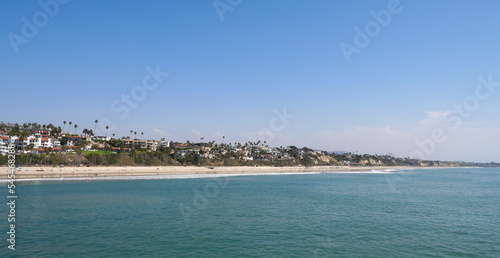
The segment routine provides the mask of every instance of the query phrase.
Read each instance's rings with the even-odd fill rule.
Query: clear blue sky
[[[274,132],[270,145],[295,145],[330,150],[342,150],[384,154],[390,152],[404,157],[417,148],[414,141],[428,139],[434,127],[448,127],[440,124],[428,125],[432,118],[431,112],[444,112],[443,118],[454,114],[445,112],[472,95],[479,82],[478,77],[492,75],[493,81],[500,81],[500,32],[500,1],[400,1],[401,12],[392,15],[389,23],[348,63],[339,45],[343,42],[354,45],[355,26],[364,30],[366,24],[375,21],[370,11],[387,10],[389,1],[243,1],[220,19],[212,1],[73,1],[58,5],[59,9],[34,36],[17,45],[18,53],[14,51],[9,32],[23,37],[23,17],[32,22],[44,9],[35,1],[6,0],[0,2],[0,80],[3,109],[0,119],[5,122],[34,122],[61,125],[64,120],[79,124],[78,129],[93,129],[95,119],[109,118],[117,135],[129,135],[130,130],[144,132],[147,138],[165,138],[179,141],[204,139],[220,141],[225,134],[227,141],[247,141],[263,128],[269,128],[274,117],[273,108],[281,110],[286,106],[288,113],[296,115],[282,130]],[[487,161],[500,161],[500,90],[496,90],[466,118],[460,128],[447,131],[447,140],[437,146],[426,158]],[[146,67],[157,67],[169,74],[157,88],[147,91],[147,96],[123,119],[111,107],[113,102],[142,84],[143,77],[147,75]]]

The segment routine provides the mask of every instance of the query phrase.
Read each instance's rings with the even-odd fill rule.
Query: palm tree
[[[64,131],[64,128],[67,122],[65,121],[63,121],[63,126],[62,130]]]
[[[109,127],[110,126],[106,126],[106,136],[107,138],[107,134]]]
[[[70,131],[70,130],[72,123],[70,120],[69,125],[68,131]]]
[[[113,133],[113,139],[115,137],[115,133]]]
[[[32,150],[33,150],[34,146],[34,144],[28,144],[30,145],[26,146],[25,150],[29,151]]]
[[[23,149],[24,151],[26,147],[24,144],[24,140],[27,139],[25,138],[29,136],[29,133],[26,131],[22,131],[21,133],[20,131],[19,138],[20,139],[18,139],[21,144],[21,145]]]
[[[130,139],[133,132],[133,130],[131,130],[130,133]]]
[[[142,141],[143,139],[144,132],[141,132],[141,136],[142,134],[141,139]]]
[[[75,133],[76,135],[76,130],[78,126],[77,124],[74,125],[75,131],[74,130]]]
[[[137,150],[133,148],[130,150],[130,154],[132,158],[132,164],[136,163],[135,162],[135,156],[137,151],[135,151]]]
[[[17,131],[14,129],[13,129],[9,131],[8,134],[10,136],[16,136],[17,135]]]
[[[96,132],[96,128],[98,123],[98,120],[95,120],[95,125],[94,132]]]
[[[135,133],[135,137],[136,139],[137,132],[135,130],[134,135]]]

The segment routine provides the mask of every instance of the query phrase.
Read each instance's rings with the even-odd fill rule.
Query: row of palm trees
[[[20,129],[12,131],[12,134],[16,134],[16,135],[21,133],[22,129],[28,130],[29,129],[35,129],[50,130],[52,134],[57,135],[61,133],[66,131],[70,133],[72,129],[75,135],[78,127],[78,124],[75,123],[74,125],[72,121],[66,122],[68,121],[63,121],[63,126],[56,127],[51,123],[47,125],[45,124],[39,124],[35,122],[33,123],[24,123],[22,126],[16,123],[15,128]],[[91,136],[95,135],[96,131],[99,121],[95,120],[94,130],[83,129],[82,134]],[[106,131],[105,135],[108,135],[109,126],[105,126]],[[134,133],[137,138],[137,131],[130,130],[130,134]],[[142,140],[145,132],[140,132]],[[3,125],[2,127],[0,131],[4,130]],[[69,125],[67,129],[66,130],[66,125]],[[115,135],[113,132],[113,138]]]
[[[73,124],[70,120],[69,122],[69,126],[68,130],[70,130],[72,124]],[[63,121],[63,130],[64,132],[64,128],[67,123],[66,121]],[[75,131],[74,131],[76,134],[76,130],[78,126],[77,124],[74,125]]]
[[[130,139],[133,132],[135,136],[136,139],[137,137],[137,131],[135,131],[131,130],[130,133]],[[141,140],[143,140],[143,138],[144,132],[141,132]]]
[[[51,129],[56,128],[51,124],[47,125],[49,126],[44,125],[42,126],[36,123],[30,123],[26,124],[26,123],[22,126],[25,128],[31,128],[32,126],[37,128],[41,127],[45,130],[46,128]],[[61,130],[62,133],[65,129],[66,125],[68,124],[69,126],[67,130],[70,132],[72,127],[74,128],[74,134],[76,134],[76,131],[78,127],[78,124],[73,124],[72,120],[68,122],[67,121],[63,121],[63,126]],[[96,118],[95,123],[94,130],[90,130],[85,128],[82,132],[84,135],[93,136],[95,135],[96,131],[99,122]],[[137,131],[131,130],[130,133],[131,133],[130,137],[131,139],[132,133],[136,136],[134,137],[137,138]],[[106,126],[106,136],[107,138],[109,127],[109,126]],[[144,132],[141,132],[141,140],[143,140]],[[115,136],[114,132],[113,134],[113,138]]]
[[[25,132],[25,134],[29,134],[29,131],[35,129],[41,130],[46,131],[44,130],[49,130],[51,135],[57,135],[62,132],[62,128],[59,126],[57,127],[50,123],[49,125],[43,124],[43,125],[36,123],[24,123],[22,126],[16,123],[13,128],[9,133],[9,135],[16,135],[21,136],[21,133]],[[6,128],[2,127],[0,131],[2,131]]]
[[[94,135],[94,134],[96,131],[97,126],[99,121],[97,120],[95,120],[95,126],[93,132],[92,130],[84,129],[83,132],[84,136],[85,134],[91,136],[89,135]],[[67,123],[67,121],[63,121],[63,130],[64,132],[64,128]],[[76,135],[76,130],[78,126],[76,123],[74,126],[75,129],[74,132]],[[72,123],[73,122],[69,121],[69,126],[68,130],[70,130]],[[108,132],[109,126],[106,126],[106,138]],[[115,134],[112,135],[115,136]]]

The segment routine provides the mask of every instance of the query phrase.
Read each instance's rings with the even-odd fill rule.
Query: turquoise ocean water
[[[500,257],[500,168],[469,169],[461,168],[365,173],[243,176],[218,178],[151,180],[64,181],[18,182],[16,251],[7,250],[6,233],[0,250],[0,257],[132,257],[139,256],[162,257],[403,257]],[[1,205],[0,210],[1,231],[8,232],[7,205]],[[1,185],[7,197],[6,184]]]

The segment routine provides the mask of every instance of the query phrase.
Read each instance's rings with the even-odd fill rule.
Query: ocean
[[[325,173],[286,175],[266,175],[148,180],[34,181],[17,182],[16,219],[16,251],[8,250],[7,233],[0,248],[0,257],[134,257],[138,256],[161,257],[500,257],[500,168],[451,168],[443,169],[370,171],[362,173]],[[9,232],[8,205],[0,205],[0,225],[3,232]],[[1,183],[5,190],[4,202],[8,203],[6,183]]]

